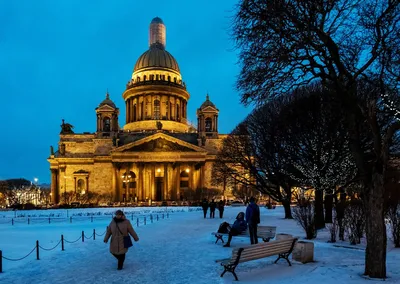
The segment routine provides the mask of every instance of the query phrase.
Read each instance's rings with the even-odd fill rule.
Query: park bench
[[[286,260],[291,267],[291,262],[289,261],[289,257],[293,250],[295,244],[298,238],[289,238],[287,239],[277,240],[266,243],[262,243],[241,247],[233,249],[231,258],[224,259],[215,261],[221,263],[221,266],[224,266],[224,270],[221,275],[221,278],[227,272],[231,272],[237,281],[238,279],[235,270],[238,264],[241,263],[259,259],[269,257],[274,255],[278,255],[278,257],[274,263],[277,263],[278,260],[282,258]]]
[[[257,237],[262,239],[264,242],[268,242],[269,240],[274,238],[276,233],[276,226],[258,226],[257,231]],[[216,238],[215,244],[216,243],[220,240],[224,243],[223,236],[228,236],[229,234],[228,233],[224,233],[212,232],[211,234],[215,236]],[[247,230],[238,235],[233,237],[249,237],[249,233],[248,228]]]

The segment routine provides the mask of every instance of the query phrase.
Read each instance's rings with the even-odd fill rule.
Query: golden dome
[[[161,44],[153,43],[150,48],[139,57],[135,65],[133,73],[142,69],[151,68],[157,68],[168,69],[173,70],[180,73],[179,67],[177,62],[173,56],[169,52],[165,50]]]

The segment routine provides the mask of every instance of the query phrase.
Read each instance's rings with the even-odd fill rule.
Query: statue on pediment
[[[65,121],[66,120],[62,119],[61,129],[60,134],[74,134],[73,130],[71,130],[75,127],[74,126],[68,123],[65,123]]]

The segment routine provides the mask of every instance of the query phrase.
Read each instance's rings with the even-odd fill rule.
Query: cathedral
[[[107,93],[105,98],[95,109],[93,123],[96,123],[96,132],[74,133],[70,124],[62,122],[57,152],[51,148],[49,160],[51,173],[51,188],[52,204],[63,203],[62,194],[71,193],[82,195],[92,192],[103,194],[111,194],[116,202],[127,202],[179,200],[187,199],[190,190],[211,188],[211,174],[213,162],[224,135],[218,134],[218,109],[210,100],[208,94],[205,101],[197,110],[197,129],[187,122],[187,106],[190,96],[182,77],[177,61],[166,49],[166,28],[162,20],[157,17],[150,22],[149,47],[137,60],[131,77],[122,96],[125,102],[126,117],[124,126],[119,128],[119,109]]]

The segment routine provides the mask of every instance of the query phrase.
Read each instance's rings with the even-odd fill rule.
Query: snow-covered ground
[[[218,218],[212,219],[203,219],[202,212],[177,209],[169,215],[170,219],[161,219],[145,225],[141,223],[139,227],[134,226],[140,238],[128,252],[123,271],[117,271],[115,258],[109,252],[109,245],[103,243],[103,237],[96,236],[96,240],[86,238],[84,244],[80,241],[72,244],[66,243],[64,252],[59,245],[55,250],[49,251],[40,250],[40,260],[36,260],[35,252],[22,261],[12,262],[3,259],[3,273],[0,273],[0,283],[159,283],[231,283],[234,279],[230,272],[220,279],[222,268],[215,260],[230,257],[232,248],[224,248],[221,243],[215,244],[215,239],[210,233],[216,230],[222,221],[232,222],[239,211],[245,211],[245,207],[227,207],[223,220]],[[366,279],[363,277],[365,246],[350,246],[348,242],[328,243],[328,232],[323,230],[315,241],[315,262],[306,264],[295,262],[290,268],[284,259],[273,265],[276,256],[241,264],[236,269],[240,283],[320,283],[377,283],[382,281]],[[44,248],[51,248],[59,242],[61,234],[69,241],[75,241],[84,229],[86,236],[92,235],[94,228],[98,234],[102,234],[109,223],[111,217],[96,218],[92,223],[89,217],[70,224],[68,221],[37,223],[16,222],[14,226],[9,223],[1,223],[7,220],[10,216],[0,218],[0,249],[5,257],[18,258],[27,254],[35,245],[37,239]],[[287,233],[304,238],[304,233],[293,220],[283,220],[283,209],[279,207],[275,210],[261,209],[261,224],[277,226],[277,233]],[[394,249],[389,242],[387,258],[388,283],[400,283],[400,249]],[[249,244],[248,238],[234,238],[231,247]],[[145,216],[153,212],[141,211],[131,217]],[[111,209],[96,209],[95,212],[102,211],[107,212]]]

